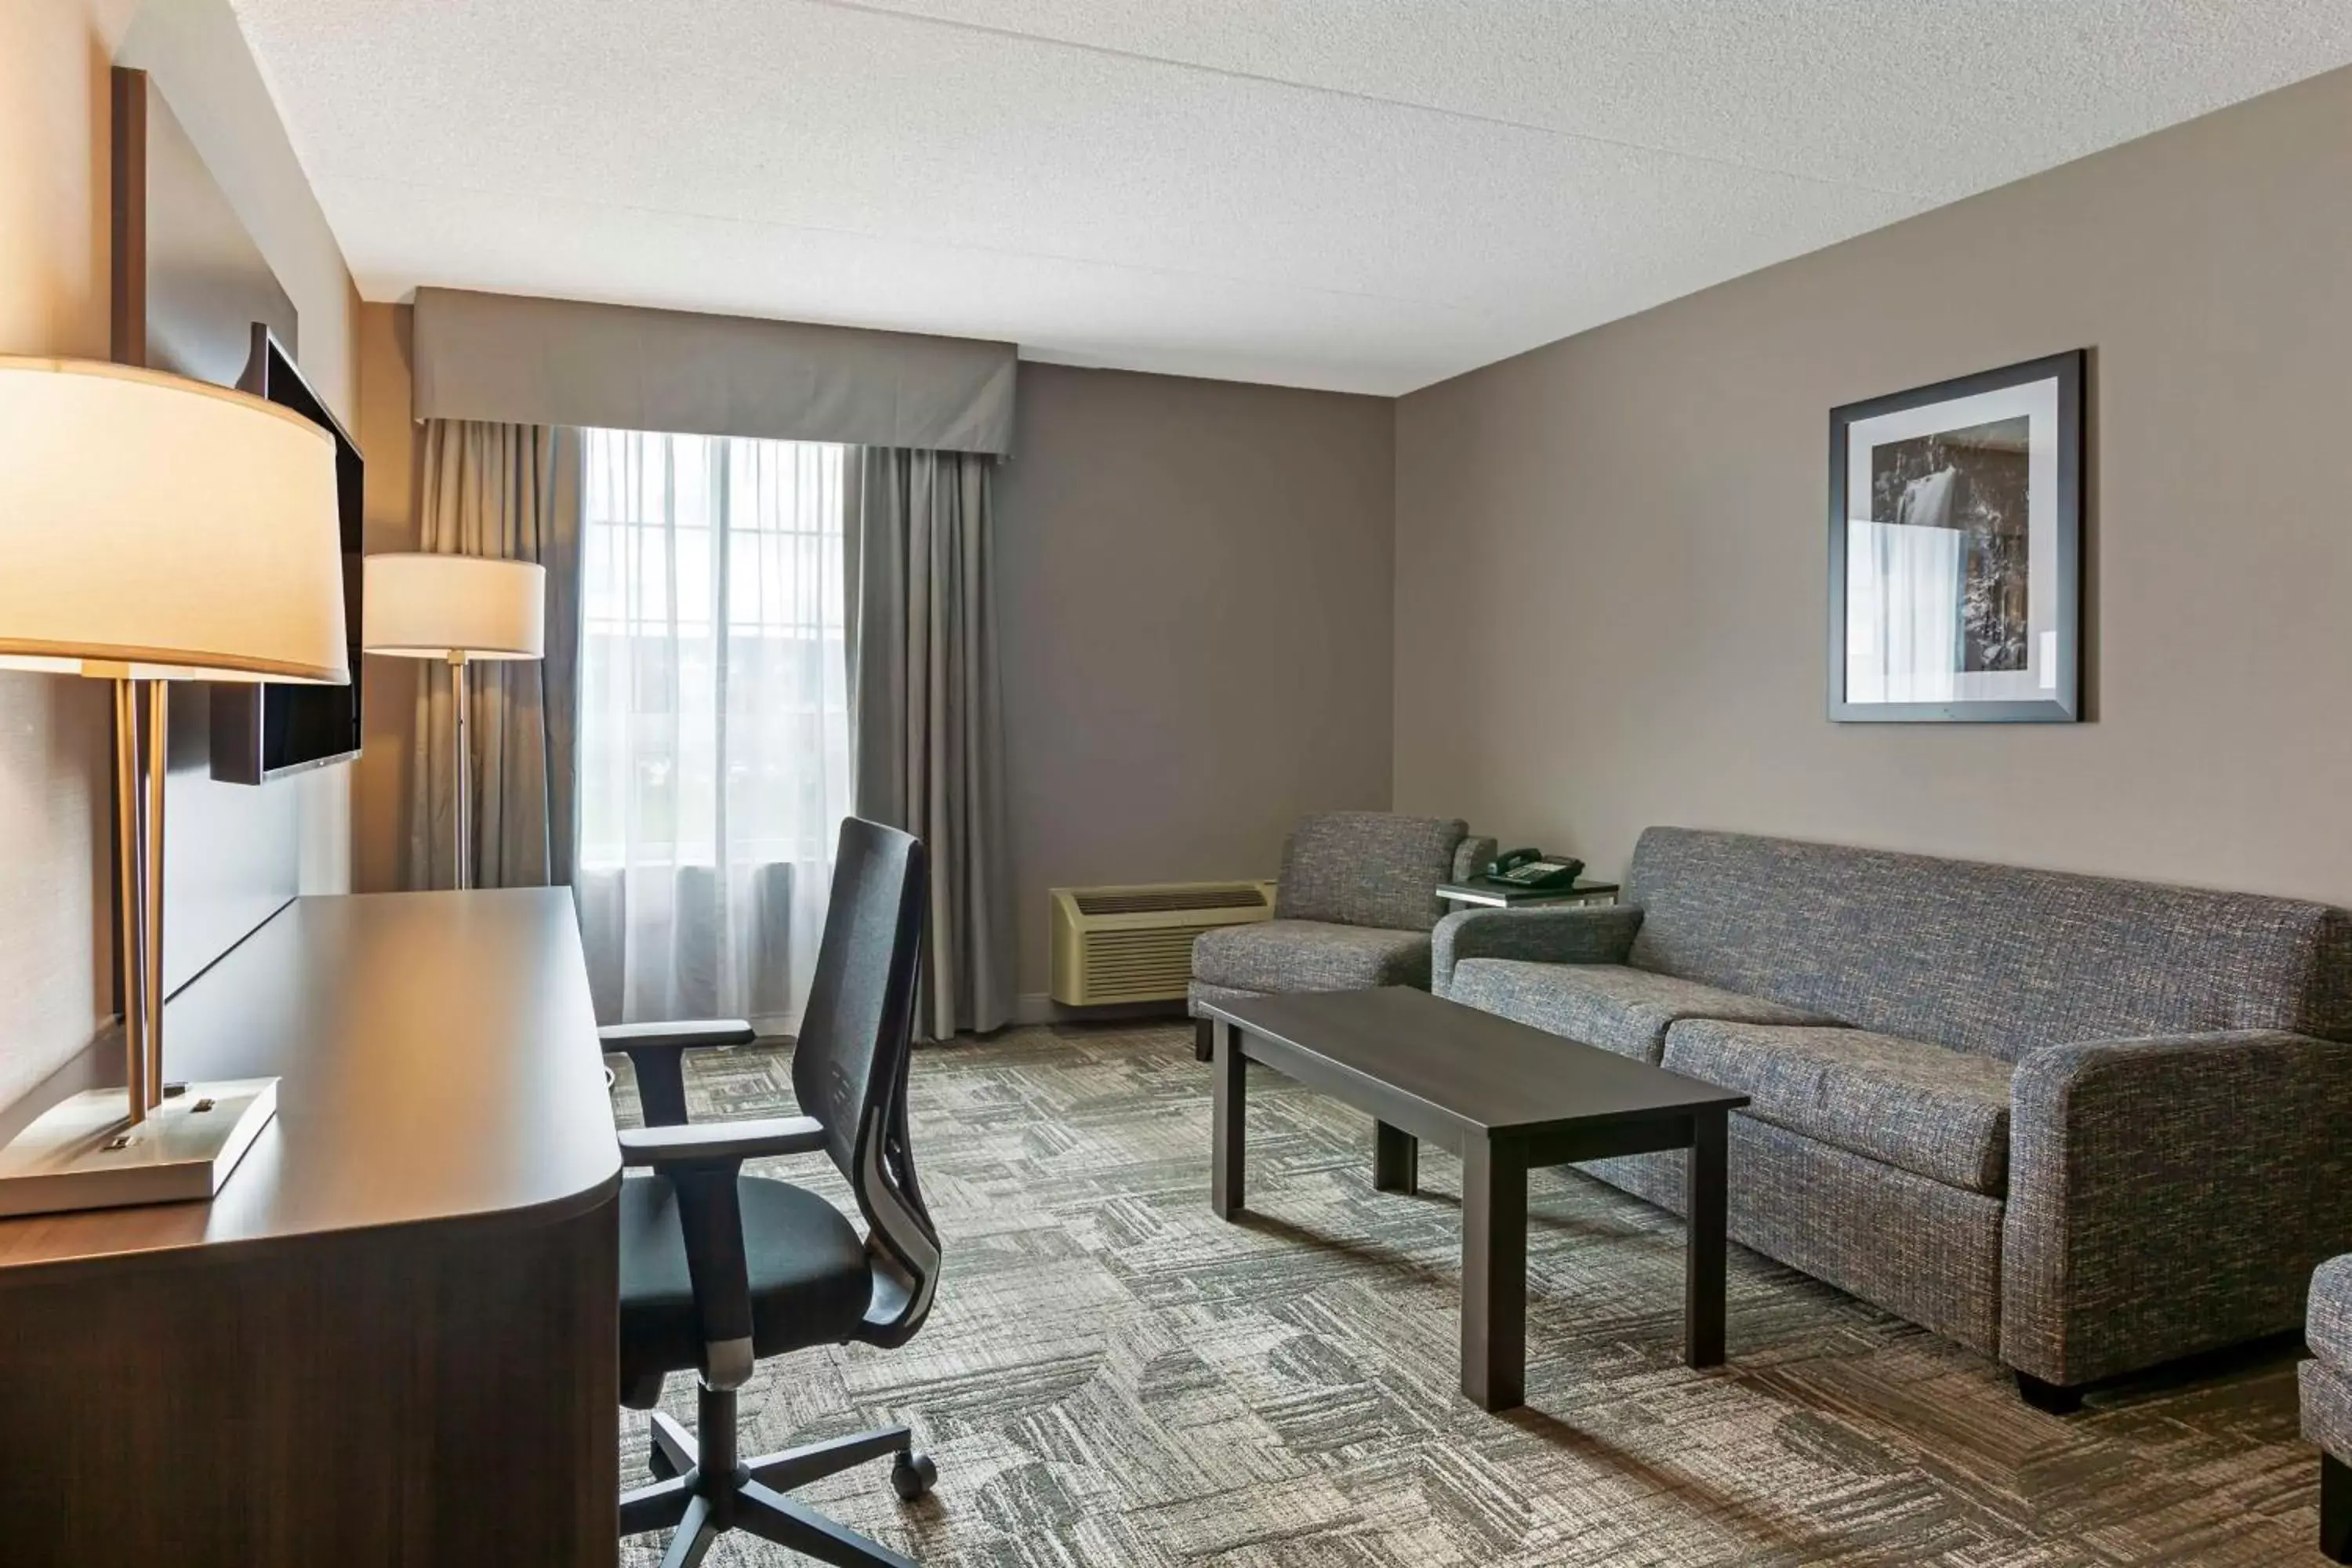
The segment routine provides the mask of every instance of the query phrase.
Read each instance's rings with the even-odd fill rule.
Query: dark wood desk
[[[1259,996],[1203,1005],[1215,1023],[1212,1202],[1220,1217],[1231,1218],[1243,1205],[1246,1060],[1254,1060],[1375,1116],[1374,1183],[1381,1190],[1414,1191],[1420,1139],[1433,1140],[1462,1157],[1463,1266],[1460,1384],[1465,1394],[1490,1412],[1524,1401],[1527,1173],[1532,1168],[1670,1149],[1688,1149],[1685,1358],[1691,1366],[1718,1365],[1724,1357],[1727,1248],[1727,1119],[1748,1097],[1406,987],[1362,991]]]
[[[534,889],[297,900],[184,989],[166,1009],[166,1069],[174,1079],[281,1074],[278,1114],[214,1202],[0,1221],[0,1556],[25,1563],[308,1565],[610,1564],[617,1559],[616,1143],[570,894]]]

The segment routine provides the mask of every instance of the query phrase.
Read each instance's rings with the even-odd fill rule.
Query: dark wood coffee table
[[[1229,1220],[1243,1207],[1245,1061],[1254,1060],[1373,1115],[1375,1187],[1410,1194],[1416,1185],[1419,1139],[1458,1152],[1463,1164],[1462,1391],[1487,1411],[1507,1409],[1524,1402],[1527,1173],[1532,1168],[1672,1149],[1687,1149],[1685,1361],[1697,1368],[1724,1360],[1727,1113],[1748,1097],[1406,987],[1374,990],[1268,996],[1202,1005],[1214,1023],[1213,1207]]]

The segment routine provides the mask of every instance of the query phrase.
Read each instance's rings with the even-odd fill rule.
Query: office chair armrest
[[[660,1169],[681,1164],[738,1164],[746,1160],[822,1151],[826,1145],[826,1130],[821,1122],[805,1115],[694,1126],[679,1125],[625,1130],[618,1134],[625,1165]]]
[[[635,1050],[644,1048],[683,1049],[750,1044],[757,1037],[749,1022],[732,1019],[683,1021],[659,1021],[600,1026],[599,1036],[606,1050]]]
[[[747,1045],[757,1038],[751,1024],[739,1020],[697,1020],[624,1024],[600,1027],[598,1034],[603,1050],[626,1053],[637,1084],[642,1119],[647,1127],[675,1127],[688,1122],[680,1053],[688,1049]]]
[[[679,1126],[621,1131],[618,1136],[625,1166],[653,1166],[673,1187],[696,1311],[703,1381],[713,1390],[734,1390],[749,1379],[753,1361],[753,1321],[738,1183],[743,1160],[818,1150],[824,1146],[825,1128],[814,1118],[788,1117],[690,1127]]]

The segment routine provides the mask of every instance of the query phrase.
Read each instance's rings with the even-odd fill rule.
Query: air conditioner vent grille
[[[1271,918],[1276,889],[1268,882],[1232,881],[1213,883],[1104,886],[1049,889],[1052,952],[1050,994],[1054,1002],[1076,1006],[1152,1002],[1180,1002],[1187,995],[1194,941],[1205,933]]]
[[[1082,892],[1074,896],[1080,913],[1090,915],[1171,912],[1230,909],[1256,909],[1265,907],[1265,895],[1257,889],[1174,889],[1115,892]]]
[[[1185,926],[1146,931],[1089,932],[1084,940],[1086,971],[1089,991],[1106,1001],[1139,1000],[1183,995],[1189,980],[1192,942],[1205,927]]]

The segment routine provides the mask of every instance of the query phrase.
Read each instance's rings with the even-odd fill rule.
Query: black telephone
[[[1528,847],[1508,851],[1488,864],[1484,874],[1488,880],[1506,884],[1519,891],[1541,891],[1570,888],[1583,869],[1583,862],[1569,857],[1548,857],[1538,848]]]

